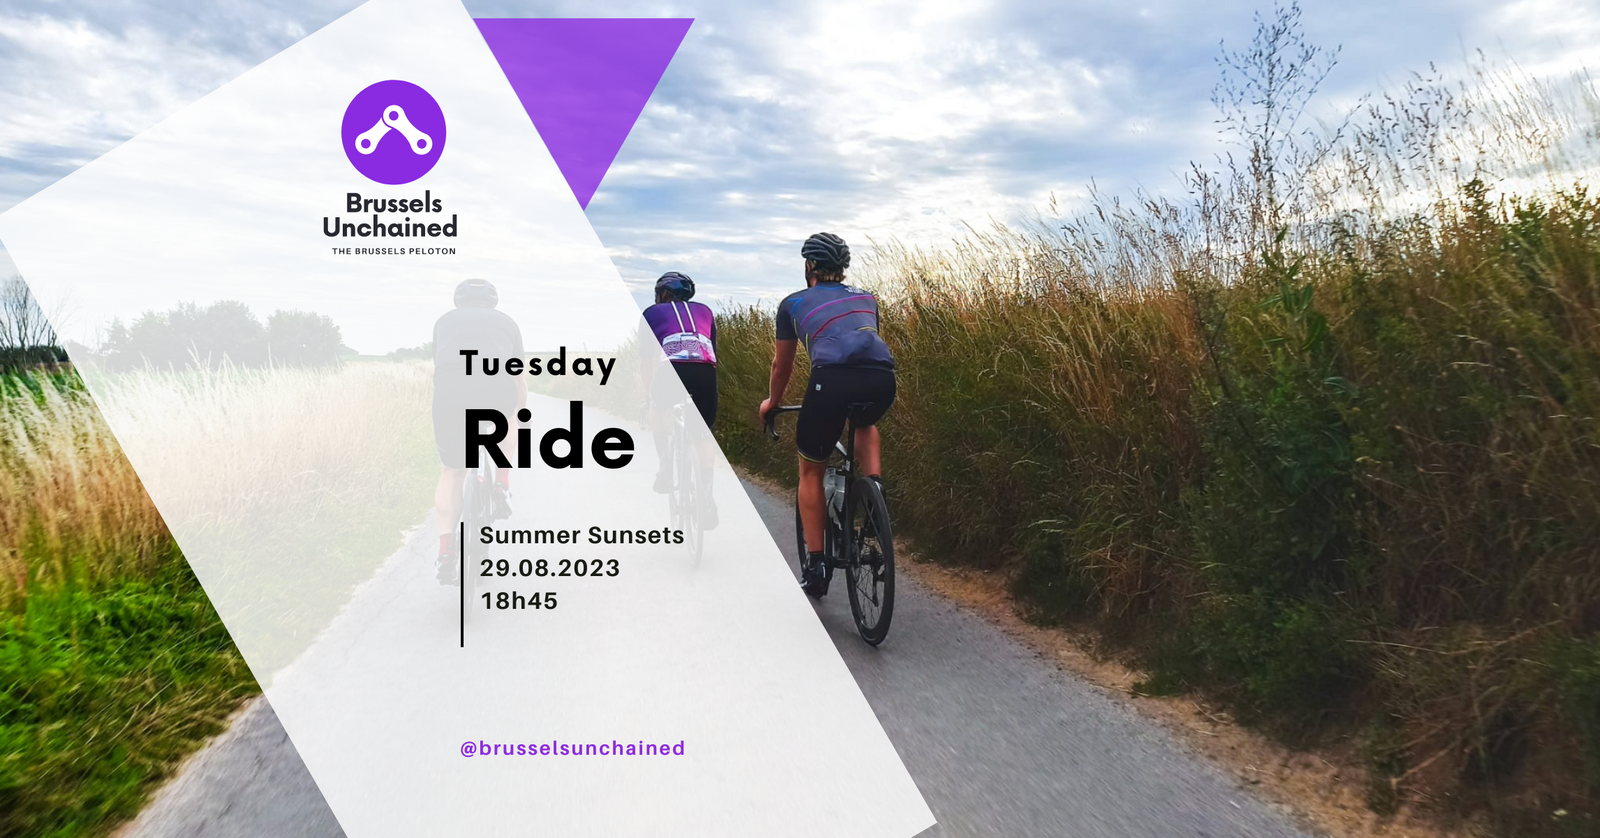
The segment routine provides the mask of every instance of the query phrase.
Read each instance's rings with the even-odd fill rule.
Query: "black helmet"
[[[460,283],[455,290],[454,299],[456,307],[478,307],[495,308],[498,303],[498,293],[494,285],[487,280],[479,279],[469,279]]]
[[[655,289],[658,295],[663,292],[673,299],[681,301],[688,301],[695,295],[695,282],[689,277],[681,273],[674,271],[663,274],[656,282]]]
[[[819,232],[806,240],[801,249],[801,254],[805,259],[813,261],[820,267],[842,270],[848,268],[850,263],[850,249],[843,239],[833,233]]]

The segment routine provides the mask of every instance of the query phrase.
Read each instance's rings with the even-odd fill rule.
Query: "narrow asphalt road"
[[[1066,674],[981,618],[955,606],[901,574],[891,638],[876,650],[857,638],[842,586],[817,606],[819,616],[940,823],[923,837],[1106,838],[1307,836],[1290,818],[1242,790],[1229,776],[1193,755],[1168,733],[1115,698]],[[319,838],[343,834],[269,705],[259,698],[241,714],[229,731],[207,746],[135,821],[118,832],[118,838],[166,838],[300,836]],[[791,558],[795,540],[791,502],[747,483],[745,489],[784,553]],[[815,714],[826,722],[826,707]]]

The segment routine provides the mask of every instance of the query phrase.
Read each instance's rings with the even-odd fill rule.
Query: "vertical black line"
[[[458,579],[460,587],[460,647],[464,649],[464,620],[465,598],[464,554],[465,536],[465,523],[464,518],[460,523],[460,539],[458,543],[458,558],[459,564]]]

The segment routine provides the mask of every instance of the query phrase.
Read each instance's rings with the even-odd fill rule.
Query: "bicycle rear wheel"
[[[459,548],[461,556],[460,596],[465,620],[471,622],[474,615],[481,569],[480,559],[487,555],[487,546],[482,544],[478,537],[478,529],[489,522],[492,502],[489,494],[490,488],[484,482],[484,474],[480,471],[471,471],[466,475],[462,508],[462,519],[465,524],[465,533]]]
[[[845,565],[851,610],[860,635],[865,642],[876,647],[886,639],[893,613],[894,597],[894,555],[892,531],[887,505],[877,481],[866,478],[856,480],[849,513],[848,554]]]
[[[703,511],[697,453],[690,444],[684,427],[680,424],[676,427],[673,440],[676,456],[676,490],[680,495],[679,505],[682,512],[682,525],[687,549],[697,562],[703,554],[705,533],[701,518]]]

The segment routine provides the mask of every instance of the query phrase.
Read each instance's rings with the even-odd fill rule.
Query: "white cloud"
[[[88,154],[100,153],[251,66],[241,57],[178,41],[138,25],[118,34],[98,29],[81,20],[0,16],[0,40],[8,46],[0,63],[7,83],[0,87],[0,107],[8,116],[0,125],[0,156],[16,157],[28,146],[43,144],[77,148]]]
[[[697,22],[590,205],[589,216],[626,276],[643,278],[673,267],[708,279],[701,286],[781,290],[793,284],[792,252],[806,233],[832,228],[854,241],[942,242],[988,220],[1026,217],[1053,195],[1068,207],[1082,198],[1091,179],[1112,195],[1141,185],[1160,192],[1177,187],[1176,173],[1190,159],[1206,160],[1220,148],[1208,100],[1219,38],[1236,47],[1249,40],[1256,0],[1228,0],[1203,6],[1169,0],[1126,6],[1091,3],[815,0],[767,8],[726,0],[623,0],[606,8],[607,16],[689,16]],[[298,0],[299,7],[243,1],[181,14],[154,3],[77,0],[0,14],[0,108],[0,210],[332,19],[349,0]],[[1307,3],[1303,21],[1313,41],[1346,46],[1324,99],[1331,111],[1434,61],[1458,70],[1474,46],[1516,58],[1530,74],[1565,73],[1600,60],[1600,4],[1552,0],[1470,0],[1447,7],[1355,0],[1341,4]],[[471,0],[467,9],[476,16],[593,15],[587,2],[557,0],[532,7],[523,0]]]

